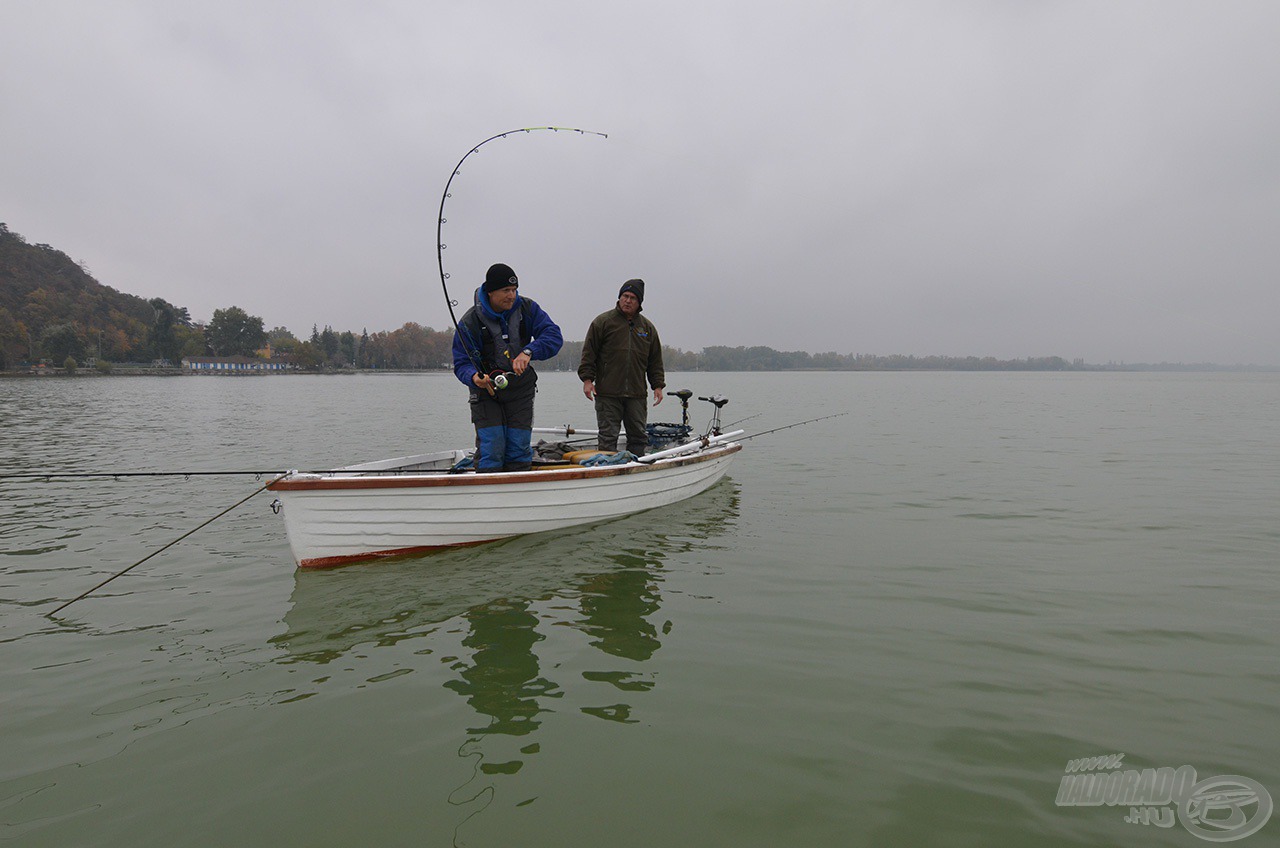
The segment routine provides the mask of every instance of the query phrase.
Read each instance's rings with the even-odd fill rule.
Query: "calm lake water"
[[[756,432],[823,415],[848,415],[750,440],[723,483],[687,503],[601,525],[392,562],[301,574],[265,492],[51,620],[44,613],[207,520],[261,485],[251,477],[0,482],[0,841],[19,846],[1035,846],[1204,845],[1189,828],[1125,823],[1130,807],[1057,804],[1069,760],[1123,753],[1123,769],[1194,767],[1200,779],[1239,774],[1280,795],[1280,374],[730,374],[675,375],[670,385],[730,396],[724,419]],[[316,469],[470,442],[463,390],[448,374],[324,377],[47,379],[0,381],[0,471]],[[538,423],[592,426],[593,415],[572,374],[547,374],[540,385]],[[1240,845],[1277,845],[1275,820]],[[650,418],[673,421],[679,406],[669,398]],[[693,402],[699,426],[710,407]]]

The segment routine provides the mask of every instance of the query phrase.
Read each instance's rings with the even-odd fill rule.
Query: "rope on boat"
[[[499,139],[504,139],[513,134],[540,131],[567,132],[609,138],[606,133],[574,128],[549,126],[513,129],[490,137],[471,148],[454,167],[444,189],[441,199],[437,223],[437,255],[440,277],[448,310],[457,335],[462,339],[464,349],[478,371],[484,372],[478,351],[472,351],[465,335],[460,332],[454,306],[458,305],[458,301],[452,298],[447,287],[447,281],[451,276],[444,270],[443,259],[443,250],[447,248],[442,237],[442,227],[448,221],[444,215],[446,200],[451,197],[450,188],[454,179],[467,159],[487,143]]]
[[[281,478],[277,477],[258,488],[254,492],[177,538],[121,571],[116,573],[74,598],[62,604],[45,615],[49,618],[53,618],[62,610],[74,603],[86,597],[121,576],[202,529],[267,489],[267,486]]]

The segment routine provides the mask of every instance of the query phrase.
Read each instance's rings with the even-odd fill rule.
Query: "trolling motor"
[[[694,451],[704,450],[713,445],[719,445],[743,434],[743,430],[737,430],[727,433],[723,432],[720,418],[722,409],[728,402],[728,398],[715,395],[708,397],[699,396],[698,399],[711,403],[714,409],[705,435],[690,438],[691,428],[687,425],[658,425],[683,432],[682,438],[676,439],[676,445],[651,452],[647,452],[637,460],[641,463],[648,463]],[[688,399],[693,394],[685,389],[683,392],[671,392],[681,399],[684,410],[684,421],[688,421],[687,410]]]
[[[693,394],[691,390],[686,389],[682,389],[671,392],[670,394],[676,397],[681,401],[682,409],[682,426],[689,426],[689,401]]]
[[[667,393],[671,396],[677,397],[682,405],[682,420],[680,424],[670,423],[650,423],[646,425],[649,447],[655,449],[661,449],[679,443],[687,441],[692,431],[689,422],[689,401],[693,396],[693,391],[686,389],[681,389]]]
[[[681,389],[667,393],[680,400],[682,408],[681,423],[649,423],[646,428],[650,447],[660,449],[676,444],[687,442],[691,438],[692,428],[689,423],[689,400],[694,397],[693,391],[686,389]],[[720,416],[720,409],[728,403],[728,399],[720,396],[697,397],[714,405],[714,412],[707,431],[707,436],[719,436],[722,431]]]
[[[714,405],[714,410],[710,424],[709,433],[712,437],[721,435],[721,429],[720,414],[722,407],[728,403],[729,399],[716,395],[708,397],[699,396],[699,400],[710,402]]]

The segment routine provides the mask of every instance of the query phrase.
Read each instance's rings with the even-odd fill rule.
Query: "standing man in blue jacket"
[[[478,472],[530,471],[532,457],[531,440],[537,375],[530,361],[550,359],[561,349],[563,342],[560,329],[535,301],[518,295],[518,277],[510,266],[498,262],[488,269],[484,283],[475,291],[475,303],[460,320],[453,344],[454,375],[470,390],[471,419],[476,429],[476,466]],[[508,374],[504,389],[495,377]]]

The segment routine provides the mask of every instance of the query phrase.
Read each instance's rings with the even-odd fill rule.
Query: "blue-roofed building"
[[[237,355],[228,357],[183,357],[182,362],[183,369],[195,373],[267,372],[289,370],[291,365],[281,360],[264,360]]]

